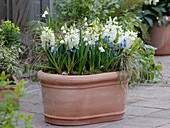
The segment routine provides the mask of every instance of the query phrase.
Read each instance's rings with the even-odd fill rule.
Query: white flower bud
[[[99,47],[100,52],[105,52],[104,48],[103,47]]]
[[[60,43],[63,44],[65,43],[64,40],[61,40]]]
[[[61,30],[65,30],[65,27],[63,26],[62,25]]]
[[[48,11],[45,11],[44,14],[47,15],[49,14]]]
[[[67,33],[65,32],[67,31],[63,30],[63,34]]]
[[[86,21],[84,25],[87,26],[88,26],[88,23]]]

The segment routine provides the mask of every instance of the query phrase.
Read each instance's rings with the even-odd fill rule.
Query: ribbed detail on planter
[[[92,75],[78,76],[67,76],[52,74],[45,73],[39,70],[38,77],[41,81],[44,110],[45,121],[49,123],[61,125],[79,125],[95,123],[107,121],[118,120],[122,118],[125,112],[126,99],[128,82],[128,77],[125,73],[125,80],[120,86],[118,79],[118,72],[112,72]]]

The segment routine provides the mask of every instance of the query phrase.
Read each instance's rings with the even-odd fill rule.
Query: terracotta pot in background
[[[15,86],[17,85],[14,84],[10,85],[10,88],[6,88],[2,87],[4,88],[0,87],[0,93],[2,93],[2,91],[7,92],[9,95],[9,91],[14,91],[14,87],[17,87]],[[19,100],[17,99],[12,99],[15,103],[19,104]],[[12,76],[13,80],[17,82],[18,82],[17,78],[13,75]],[[0,97],[0,103],[1,103],[3,98],[1,94]]]
[[[162,23],[161,27],[157,27],[157,23],[154,23],[154,25],[151,32],[151,45],[157,48],[159,49],[157,49],[155,54],[158,55],[170,55],[170,15],[167,20],[168,24],[167,28],[163,23]]]
[[[96,123],[108,121],[118,120],[122,118],[125,112],[126,98],[127,96],[128,78],[127,74],[125,74],[125,79],[120,86],[118,78],[118,72],[112,72],[92,75],[76,76],[67,76],[54,74],[50,74],[39,71],[38,73],[38,77],[41,81],[44,111],[45,121],[49,123],[61,125],[80,125]]]

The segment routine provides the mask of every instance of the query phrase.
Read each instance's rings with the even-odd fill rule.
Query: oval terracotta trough
[[[125,73],[125,79],[120,86],[118,78],[118,72],[112,72],[92,75],[74,76],[68,76],[53,74],[44,73],[43,71],[38,71],[38,77],[41,81],[44,112],[45,121],[49,123],[60,125],[80,125],[96,123],[108,121],[112,121],[122,119],[125,112],[126,99],[127,93],[128,81],[128,77]]]

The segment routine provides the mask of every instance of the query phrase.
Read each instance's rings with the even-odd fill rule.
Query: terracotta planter
[[[2,91],[8,93],[9,95],[9,91],[14,91],[14,87],[16,87],[16,85],[10,85],[10,88],[8,88],[0,87],[0,93],[2,93]],[[16,102],[15,103],[19,104],[19,100],[17,99],[11,99]],[[16,77],[14,76],[12,76],[12,77],[14,81],[18,81]],[[0,95],[0,103],[4,101],[1,100],[3,99],[2,95]]]
[[[168,20],[168,26],[166,27],[165,25],[161,25],[161,27],[157,27],[157,23],[154,23],[154,25],[151,32],[151,45],[157,48],[159,49],[157,49],[155,54],[158,55],[170,55],[170,17],[169,15],[167,22]]]
[[[67,76],[54,74],[50,74],[39,71],[38,73],[38,77],[41,81],[44,111],[45,121],[49,123],[61,125],[80,125],[96,123],[108,121],[112,121],[122,119],[125,112],[126,98],[127,96],[128,78],[127,74],[125,74],[125,80],[120,86],[118,79],[118,73],[116,72],[105,73],[92,75],[76,76]]]

